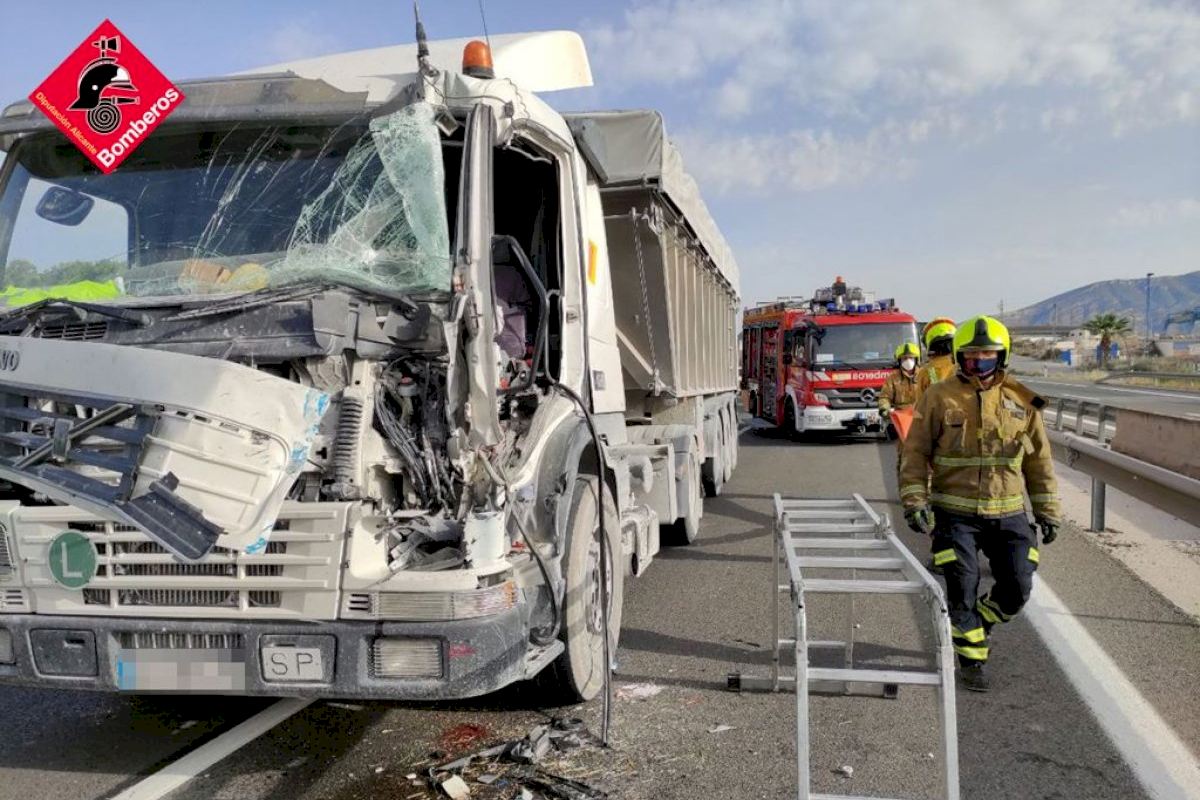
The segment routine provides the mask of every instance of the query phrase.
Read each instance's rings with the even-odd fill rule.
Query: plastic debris
[[[480,783],[486,785],[490,785],[494,783],[499,779],[498,775],[487,773],[477,776],[476,780]]]
[[[453,775],[441,782],[440,789],[452,800],[467,800],[470,796],[470,789],[463,779],[457,775]]]
[[[618,699],[627,700],[644,700],[656,696],[662,692],[663,687],[659,685],[651,683],[632,683],[618,686],[615,693]]]
[[[836,773],[842,775],[847,778],[853,778],[854,769],[851,765],[843,765],[834,770]]]
[[[361,711],[364,707],[361,705],[338,702],[326,702],[326,706],[353,711]]]
[[[736,726],[725,724],[718,724],[708,729],[709,734],[716,734],[735,729]]]

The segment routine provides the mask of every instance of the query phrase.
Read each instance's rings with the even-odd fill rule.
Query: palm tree
[[[1101,367],[1107,370],[1112,337],[1129,333],[1131,329],[1130,320],[1126,317],[1120,317],[1113,313],[1101,313],[1084,323],[1084,327],[1090,334],[1100,336],[1100,343]]]

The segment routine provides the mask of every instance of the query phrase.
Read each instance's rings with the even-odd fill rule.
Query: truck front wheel
[[[587,702],[602,689],[606,667],[602,635],[603,625],[601,582],[600,483],[596,476],[581,476],[577,478],[572,498],[563,571],[566,581],[566,594],[564,602],[564,621],[560,635],[565,645],[564,651],[552,665],[554,683],[566,702]],[[603,498],[608,547],[607,579],[609,600],[608,625],[611,653],[615,655],[622,614],[624,566],[619,533],[619,522],[614,504],[606,490]]]

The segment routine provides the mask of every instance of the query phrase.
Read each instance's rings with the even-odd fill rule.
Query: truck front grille
[[[168,631],[123,631],[116,634],[117,643],[123,649],[155,650],[160,649],[216,650],[239,649],[244,648],[244,638],[242,634],[234,633],[215,633]]]
[[[72,341],[88,341],[102,339],[106,336],[108,329],[108,321],[99,321],[60,323],[45,325],[38,330],[35,335],[40,338],[57,339]]]
[[[878,390],[857,388],[842,388],[838,389],[819,390],[829,398],[829,405],[831,409],[855,409],[876,408],[877,402]]]
[[[219,545],[198,562],[181,562],[138,530],[115,524],[70,507],[21,507],[14,513],[16,544],[24,564],[25,583],[35,592],[38,613],[156,617],[179,616],[221,618],[248,617],[336,619],[347,504],[290,502],[286,504],[264,550],[251,554]],[[65,528],[88,536],[97,551],[96,576],[82,589],[67,589],[54,581],[47,566],[49,543]]]

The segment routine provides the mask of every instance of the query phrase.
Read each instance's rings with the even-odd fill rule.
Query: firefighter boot
[[[984,662],[977,662],[961,665],[960,670],[960,675],[963,686],[969,691],[984,693],[989,692],[990,682],[986,673]]]

